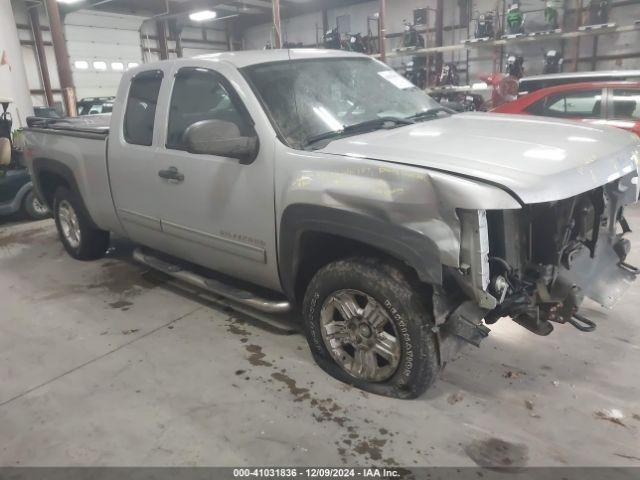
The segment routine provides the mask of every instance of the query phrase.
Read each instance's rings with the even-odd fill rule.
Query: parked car
[[[439,371],[462,342],[478,345],[490,330],[486,325],[508,317],[538,335],[548,335],[555,323],[568,323],[583,331],[592,331],[596,325],[577,311],[585,296],[611,308],[639,273],[625,261],[630,245],[624,207],[636,201],[640,140],[627,132],[602,126],[586,128],[571,122],[481,113],[451,114],[391,68],[363,54],[299,49],[234,52],[149,64],[124,72],[112,114],[31,125],[26,131],[26,153],[40,197],[53,209],[60,238],[69,255],[81,260],[99,259],[108,248],[110,231],[142,245],[133,258],[166,274],[265,312],[301,311],[309,346],[318,364],[335,378],[369,391],[400,398],[416,397],[435,381]]]
[[[77,104],[78,115],[90,115],[108,113],[112,111],[115,97],[109,96],[111,97],[92,97],[82,98]]]
[[[537,75],[521,78],[519,82],[519,95],[525,95],[547,87],[587,82],[606,82],[629,81],[640,81],[640,70],[616,70],[612,71],[567,72],[563,73]]]
[[[541,89],[521,97],[514,101],[500,106],[492,111],[496,113],[510,113],[534,115],[581,121],[596,125],[606,125],[627,130],[640,136],[640,81],[636,82],[589,82],[556,86]]]
[[[50,107],[34,106],[34,115],[38,117],[45,118],[62,118],[62,117],[56,108]]]

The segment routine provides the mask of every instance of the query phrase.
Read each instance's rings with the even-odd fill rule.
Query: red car
[[[498,113],[526,114],[576,120],[602,125],[607,125],[625,129],[640,136],[640,82],[632,81],[618,81],[616,82],[589,82],[560,85],[541,89],[523,96],[512,102],[501,105],[492,111]]]

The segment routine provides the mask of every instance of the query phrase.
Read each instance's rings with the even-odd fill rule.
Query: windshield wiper
[[[447,113],[452,114],[456,113],[456,112],[446,107],[436,107],[420,112],[419,112],[414,115],[406,118],[409,120],[420,120],[429,118],[433,118],[437,117],[439,113]]]
[[[381,117],[351,125],[346,126],[340,130],[331,131],[309,137],[306,142],[306,147],[323,140],[338,138],[347,135],[359,133],[363,133],[376,130],[383,128],[388,128],[387,125],[392,124],[393,126],[410,125],[415,123],[412,119],[396,117]]]

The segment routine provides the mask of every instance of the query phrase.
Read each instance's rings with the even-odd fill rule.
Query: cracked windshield
[[[247,69],[248,77],[260,95],[280,135],[294,148],[304,148],[315,141],[341,134],[350,127],[363,125],[367,127],[352,133],[362,133],[385,127],[390,124],[400,125],[410,123],[412,117],[419,116],[424,112],[441,110],[439,104],[403,77],[380,62],[364,58],[348,58],[330,59],[299,60],[257,65]]]

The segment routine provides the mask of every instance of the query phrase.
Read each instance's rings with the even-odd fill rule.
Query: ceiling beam
[[[247,5],[261,8],[269,10],[272,8],[271,2],[266,0],[230,0],[229,3],[242,6],[247,6]]]
[[[234,23],[234,29],[241,31],[251,26],[272,22],[272,0],[190,0],[186,1],[164,0],[84,0],[70,5],[60,4],[60,10],[63,15],[79,10],[88,9],[104,12],[136,15],[161,18],[176,18],[185,17],[192,12],[205,9],[218,10],[220,18],[233,13],[241,15]],[[280,0],[281,17],[285,19],[314,12],[366,2],[371,0],[315,0],[307,2],[296,2],[289,0]],[[206,22],[201,25],[206,26]]]
[[[250,5],[248,1],[244,2],[233,0],[192,0],[194,1],[174,2],[170,2],[170,15],[185,14],[200,10],[208,9],[213,10],[219,9],[240,14],[258,14],[271,11],[271,4],[268,2],[268,8],[261,5]]]
[[[174,18],[184,16],[195,11],[207,9],[224,11],[226,16],[230,12],[242,14],[256,15],[271,11],[271,3],[266,0],[194,0],[190,1],[156,0],[86,0],[70,5],[61,5],[61,12],[65,14],[80,10],[87,9],[105,12],[123,14],[132,14],[151,17],[158,16]]]
[[[281,1],[281,18],[285,19],[315,12],[321,12],[326,9],[330,9],[348,6],[361,3],[365,3],[371,0],[315,0],[311,2],[299,3],[287,2]],[[243,16],[235,22],[238,28],[243,30],[249,27],[272,22],[272,12],[270,11],[260,15]]]

